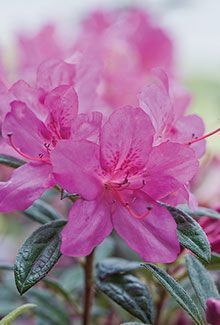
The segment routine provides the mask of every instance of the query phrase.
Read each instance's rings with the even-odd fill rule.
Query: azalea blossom
[[[169,83],[167,75],[163,70],[155,68],[152,81],[144,86],[138,94],[139,102],[140,107],[149,115],[155,129],[154,143],[158,144],[163,142],[170,141],[184,144],[188,142],[194,150],[199,159],[204,154],[205,150],[205,140],[195,142],[195,140],[203,135],[205,128],[203,120],[196,114],[185,115],[188,102],[187,97],[183,96],[181,101],[181,96],[176,98],[170,94]]]
[[[38,83],[38,89],[32,88],[27,84],[21,81],[14,85],[10,91],[21,99],[10,102],[11,109],[4,119],[2,130],[3,136],[16,153],[20,155],[27,163],[13,172],[10,179],[6,182],[0,182],[0,211],[4,211],[23,210],[33,203],[45,190],[56,184],[52,174],[52,169],[50,159],[50,154],[61,139],[73,138],[78,139],[86,138],[92,136],[98,132],[102,118],[101,113],[95,112],[88,114],[78,114],[78,97],[73,87],[65,84],[69,79],[69,70],[61,69],[56,65],[50,72],[47,62],[47,69],[43,69],[39,74]],[[38,95],[40,90],[41,97]],[[60,81],[61,85],[57,86]]]
[[[139,89],[145,84],[149,77],[151,69],[156,67],[160,67],[166,70],[170,77],[174,75],[173,45],[166,32],[156,25],[146,11],[139,8],[133,7],[121,10],[96,11],[89,15],[82,23],[82,28],[75,45],[75,50],[81,52],[90,52],[91,62],[99,61],[102,64],[100,82],[97,90],[97,94],[107,108],[116,108],[125,105],[137,105],[137,100],[136,95]]]
[[[187,145],[168,142],[153,147],[153,142],[155,130],[147,114],[141,108],[124,107],[115,111],[104,125],[101,131],[99,144],[84,140],[79,141],[61,140],[51,154],[54,178],[66,191],[78,193],[81,197],[73,206],[70,212],[68,222],[62,233],[62,251],[65,255],[78,256],[87,255],[111,233],[114,228],[133,250],[137,252],[144,260],[156,262],[170,262],[174,260],[179,252],[179,245],[176,230],[176,223],[166,208],[160,206],[157,201],[176,191],[184,184],[191,180],[198,168],[198,162],[193,150]]]

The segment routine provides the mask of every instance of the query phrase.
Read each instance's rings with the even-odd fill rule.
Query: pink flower
[[[52,169],[50,159],[50,154],[61,139],[66,139],[73,138],[79,140],[93,136],[98,133],[102,118],[101,114],[97,112],[92,113],[88,115],[84,114],[77,115],[78,111],[78,97],[73,87],[68,85],[71,72],[68,65],[59,62],[51,65],[52,61],[47,62],[41,66],[38,73],[38,88],[34,88],[22,81],[17,82],[9,91],[19,99],[10,103],[11,109],[7,114],[3,123],[2,133],[4,137],[15,150],[15,152],[24,158],[28,163],[14,171],[9,181],[0,183],[0,211],[4,211],[23,210],[33,203],[45,190],[56,184],[52,174]]]
[[[154,138],[154,143],[157,144],[165,142],[168,140],[174,142],[184,144],[188,142],[192,142],[191,146],[199,158],[205,153],[205,141],[196,141],[197,138],[201,137],[204,133],[204,124],[201,118],[194,114],[188,115],[184,115],[189,99],[187,95],[178,96],[178,98],[171,97],[169,90],[169,82],[166,73],[160,69],[154,69],[154,82],[152,82],[143,87],[138,96],[140,106],[150,117],[156,132]]]
[[[124,105],[137,105],[136,95],[138,91],[145,83],[150,74],[151,69],[158,66],[165,69],[171,76],[173,73],[173,47],[169,38],[163,30],[154,24],[150,16],[143,10],[136,8],[130,8],[126,10],[98,11],[91,14],[82,24],[82,31],[77,41],[75,48],[80,51],[90,53],[93,62],[98,60],[103,63],[102,69],[101,80],[97,93],[105,103],[107,107],[115,108]]]
[[[203,217],[205,218],[200,218],[199,221],[200,224],[206,233],[210,243],[212,252],[214,252],[220,254],[220,220],[211,218],[209,217]]]
[[[62,234],[62,251],[65,255],[76,256],[83,256],[88,254],[111,233],[113,227],[126,243],[145,260],[155,262],[172,262],[176,257],[179,251],[179,245],[176,232],[176,224],[173,218],[166,209],[160,206],[157,202],[175,191],[190,180],[198,169],[198,163],[193,151],[188,146],[174,143],[163,143],[153,148],[154,129],[148,116],[141,108],[123,107],[112,114],[101,130],[99,145],[85,140],[78,141],[64,140],[59,142],[51,154],[54,176],[58,183],[67,191],[78,193],[81,197],[73,206],[70,212],[68,222]]]
[[[18,74],[19,78],[23,78],[30,82],[34,81],[35,76],[38,66],[44,61],[50,59],[65,59],[68,55],[68,49],[61,40],[57,37],[56,32],[56,27],[51,25],[44,26],[35,36],[18,35],[17,41],[18,49],[17,61],[18,67]]]
[[[209,298],[206,302],[206,319],[208,323],[208,324],[213,325],[219,325],[220,323],[220,300],[218,300],[213,298]]]

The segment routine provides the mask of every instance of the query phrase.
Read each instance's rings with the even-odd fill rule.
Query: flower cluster
[[[14,171],[8,181],[0,183],[0,211],[6,212],[26,209],[47,189],[57,184],[70,193],[76,193],[79,197],[70,210],[68,221],[62,233],[62,253],[72,256],[86,256],[114,230],[125,240],[127,244],[145,260],[155,262],[171,262],[175,260],[180,250],[174,218],[160,202],[176,205],[185,202],[195,206],[195,200],[189,190],[190,182],[199,169],[198,159],[204,154],[205,148],[203,121],[197,115],[185,115],[189,102],[189,96],[181,87],[175,77],[172,46],[170,40],[162,30],[154,26],[147,15],[140,10],[130,9],[124,12],[114,11],[106,14],[97,12],[84,22],[81,33],[73,47],[71,58],[63,62],[56,46],[45,47],[45,61],[40,64],[36,73],[36,79],[16,81],[10,88],[0,84],[0,118],[4,147],[9,146],[15,154],[24,160],[25,164]],[[27,40],[22,42],[27,54],[29,46],[35,42],[39,51],[41,36],[37,41],[28,45]],[[29,63],[22,62],[22,67],[29,67]]]

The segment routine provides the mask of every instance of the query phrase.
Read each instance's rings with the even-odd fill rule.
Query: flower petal
[[[180,184],[184,184],[191,180],[197,171],[199,164],[192,149],[185,145],[175,143],[167,142],[154,147],[150,154],[146,169],[151,181],[150,185],[152,185],[155,180],[155,186],[159,182],[162,176],[165,182],[165,177],[171,177],[177,181],[176,185],[178,186],[178,181]],[[146,178],[146,188],[148,183]],[[173,186],[173,192],[175,189]]]
[[[204,134],[205,128],[204,124],[202,120],[199,116],[195,115],[190,115],[182,117],[178,120],[175,126],[176,132],[170,137],[171,141],[177,142],[180,143],[187,143],[194,139],[198,137],[200,137]],[[204,154],[206,145],[205,140],[203,140],[189,146],[195,151],[195,152],[198,158],[199,158]]]
[[[61,250],[64,255],[75,256],[86,256],[110,234],[112,230],[112,224],[110,216],[110,209],[101,198],[100,200],[90,202],[81,200],[76,201],[70,211],[67,224],[64,228],[62,232],[62,243]]]
[[[41,196],[44,191],[54,185],[55,183],[51,175],[51,165],[47,164],[26,164],[13,171],[11,178],[6,182],[0,182],[0,212],[8,212],[18,210],[23,210],[30,206],[33,202]]]
[[[78,108],[78,100],[77,95],[73,87],[66,85],[61,86],[57,87],[48,94],[45,99],[45,105],[48,109],[49,113],[47,124],[53,132],[63,139],[69,138],[71,133],[71,126],[73,121],[77,114]]]
[[[101,127],[102,119],[102,113],[98,112],[90,112],[92,113],[84,114],[79,114],[74,120],[72,126],[72,137],[77,140],[86,139],[95,135],[99,135]]]
[[[139,108],[135,108],[128,106],[116,110],[110,117],[103,127],[100,138],[101,152],[101,164],[103,169],[110,171],[117,169],[125,170],[126,169],[135,169],[139,170],[143,168],[146,163],[152,145],[153,139],[154,129],[148,116],[144,111]]]
[[[174,116],[172,104],[168,91],[168,82],[166,74],[161,70],[156,70],[157,74],[153,75],[155,78],[155,82],[146,85],[142,89],[138,95],[139,103],[140,107],[148,114],[156,131],[157,137],[162,135],[167,126],[171,125],[173,121]]]
[[[180,249],[177,237],[176,224],[173,218],[167,210],[159,205],[142,192],[139,192],[131,208],[138,212],[140,215],[146,212],[147,207],[150,203],[152,209],[147,216],[141,219],[137,219],[131,216],[125,207],[118,205],[112,217],[113,226],[118,234],[125,240],[129,247],[130,247],[135,251],[147,262],[163,263],[169,263],[175,260]]]
[[[99,146],[94,143],[84,140],[86,141],[60,140],[55,149],[51,153],[51,159],[53,167],[53,171],[55,178],[60,185],[66,190],[71,193],[76,193],[80,195],[87,200],[92,200],[96,198],[100,193],[104,189],[101,183],[97,177],[97,172],[100,168],[99,163]]]
[[[47,157],[48,153],[44,145],[45,141],[46,143],[51,141],[51,136],[49,132],[46,128],[43,122],[41,122],[29,108],[23,103],[18,101],[11,102],[11,112],[8,113],[3,124],[3,136],[7,139],[10,134],[14,144],[22,152],[28,155],[38,157],[40,153]]]
[[[48,92],[61,85],[72,85],[74,84],[75,74],[75,65],[71,64],[69,64],[61,60],[57,59],[51,59],[44,61],[39,67],[37,73],[37,87],[41,88]]]

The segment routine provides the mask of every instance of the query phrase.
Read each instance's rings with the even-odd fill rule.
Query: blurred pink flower
[[[220,325],[220,300],[215,299],[213,298],[209,298],[206,302],[206,319],[208,324],[213,325]]]
[[[205,218],[200,218],[199,221],[200,224],[206,233],[210,243],[212,252],[220,254],[220,220],[211,218],[209,217],[203,217]]]
[[[29,81],[27,82],[33,82],[35,77],[38,66],[44,61],[50,59],[65,59],[68,55],[68,48],[64,44],[61,39],[58,38],[56,34],[56,27],[53,25],[47,25],[42,28],[36,35],[32,36],[28,36],[24,34],[18,35],[17,40],[17,46],[18,54],[16,59],[17,61],[18,69],[17,73],[18,77]]]
[[[153,23],[151,18],[144,10],[136,8],[130,8],[126,10],[98,11],[91,14],[82,24],[82,29],[75,46],[76,50],[89,53],[93,60],[91,62],[98,60],[102,62],[101,81],[98,89],[98,93],[107,106],[113,108],[128,104],[133,105],[137,104],[136,94],[141,87],[149,78],[151,69],[158,66],[164,69],[168,72],[169,76],[173,75],[174,66],[173,53],[173,46],[171,41],[164,31]]]
[[[179,251],[179,244],[177,238],[175,221],[166,209],[160,206],[157,202],[178,189],[192,178],[198,169],[198,163],[193,150],[185,145],[168,142],[153,147],[154,129],[148,116],[141,108],[124,107],[115,111],[104,125],[100,134],[100,145],[87,141],[76,141],[64,140],[59,142],[51,155],[54,177],[61,186],[68,191],[78,193],[81,197],[74,205],[70,211],[68,223],[62,232],[62,252],[67,255],[74,256],[83,256],[88,254],[111,233],[113,227],[126,243],[145,260],[155,262],[172,262],[176,257]]]

